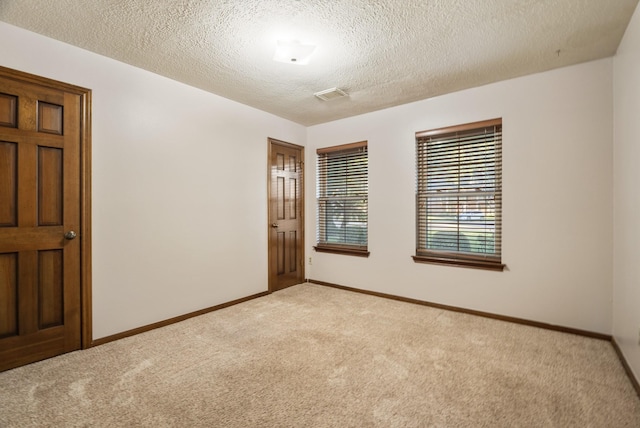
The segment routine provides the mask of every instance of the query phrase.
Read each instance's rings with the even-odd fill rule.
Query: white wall
[[[612,318],[612,59],[598,61],[515,79],[308,128],[307,141],[307,255],[313,257],[313,264],[306,269],[309,278],[353,287],[602,333],[610,334]],[[503,258],[508,270],[500,272],[414,263],[411,257],[415,251],[415,132],[487,119],[503,117]],[[313,252],[315,241],[315,151],[319,147],[362,141],[369,141],[369,259]]]
[[[260,111],[121,63],[0,22],[0,65],[86,87],[93,90],[93,335],[96,339],[267,290],[267,136],[303,145],[306,137],[304,127]]]
[[[640,142],[640,9],[637,9],[627,29],[614,61],[614,234],[613,335],[635,375],[640,380],[640,347],[638,343],[640,326]]]

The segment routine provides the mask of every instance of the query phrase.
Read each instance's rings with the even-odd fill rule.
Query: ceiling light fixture
[[[324,101],[328,101],[339,98],[349,96],[346,92],[336,87],[332,88],[321,91],[314,93],[316,97]]]
[[[308,64],[310,57],[315,50],[317,46],[306,44],[302,44],[298,41],[279,41],[277,43],[277,47],[273,59],[275,61],[293,64],[302,65]]]

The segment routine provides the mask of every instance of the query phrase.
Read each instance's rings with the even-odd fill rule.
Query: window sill
[[[314,246],[313,249],[317,252],[321,252],[338,254],[354,256],[361,257],[369,257],[370,253],[367,249],[362,249],[345,247],[329,246]]]
[[[504,271],[506,265],[499,262],[484,260],[467,260],[451,258],[417,255],[412,257],[415,263],[421,263],[436,264],[471,268],[498,271]]]

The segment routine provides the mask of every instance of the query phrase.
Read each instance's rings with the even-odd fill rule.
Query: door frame
[[[47,87],[75,94],[80,97],[80,193],[80,266],[81,270],[80,285],[81,303],[80,307],[81,339],[81,349],[92,347],[92,280],[91,245],[91,120],[92,90],[55,80],[0,66],[0,75],[4,78]]]
[[[272,232],[271,224],[277,220],[271,218],[271,167],[272,149],[274,145],[277,145],[300,150],[301,154],[300,167],[300,203],[301,245],[300,252],[302,259],[302,267],[301,269],[302,281],[306,281],[306,275],[305,271],[306,263],[305,249],[306,245],[305,236],[305,224],[306,220],[305,213],[305,155],[305,147],[299,145],[268,137],[267,168],[267,225],[266,223],[267,234],[268,292],[274,292],[274,286],[275,278],[277,274],[272,267],[271,258],[271,240]]]

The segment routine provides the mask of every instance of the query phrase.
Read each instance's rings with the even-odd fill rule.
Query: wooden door
[[[269,291],[275,291],[304,282],[304,234],[303,161],[304,152],[302,147],[269,138]]]
[[[83,228],[81,221],[81,187],[84,183],[81,179],[81,147],[83,127],[82,119],[85,99],[83,94],[55,88],[55,81],[49,86],[46,79],[29,78],[21,73],[0,69],[0,370],[4,370],[81,348],[82,340],[81,317],[81,247]]]

